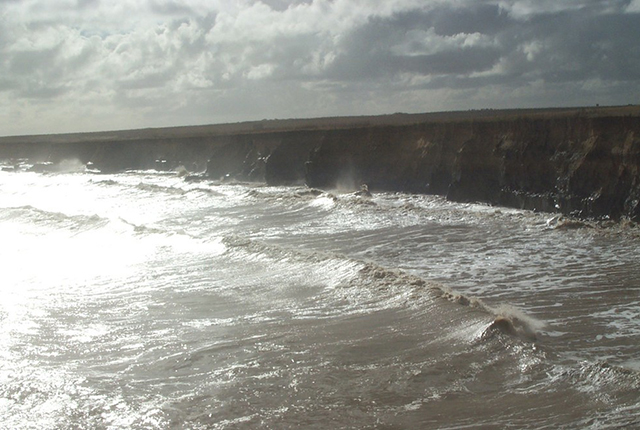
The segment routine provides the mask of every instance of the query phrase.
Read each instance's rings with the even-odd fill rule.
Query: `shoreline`
[[[306,183],[309,187],[358,189],[366,183],[373,193],[378,190],[443,195],[452,201],[489,203],[495,205],[570,215],[585,219],[629,219],[640,222],[640,106],[469,111],[307,119],[269,120],[228,124],[49,135],[0,137],[0,159],[26,159],[34,163],[49,162],[55,164],[71,158],[105,172],[153,168],[170,171],[182,165],[191,172],[205,172],[203,179],[227,178],[281,185]]]

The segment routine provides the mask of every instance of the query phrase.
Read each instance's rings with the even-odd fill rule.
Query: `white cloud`
[[[495,41],[490,37],[477,32],[469,34],[465,33],[458,33],[450,36],[437,34],[433,27],[426,30],[419,29],[408,31],[402,41],[390,48],[394,54],[411,56],[420,55],[429,55],[444,51],[450,51],[460,49],[475,47],[488,47],[494,45]]]
[[[640,13],[640,0],[632,0],[626,9],[627,12],[636,13]]]
[[[261,64],[251,68],[246,75],[248,79],[255,80],[259,80],[268,77],[272,75],[275,68],[274,64]]]
[[[625,105],[634,92],[618,92],[619,81],[638,89],[640,53],[636,42],[640,34],[640,0],[568,0],[561,2],[546,0],[426,0],[233,0],[113,0],[62,0],[56,3],[39,0],[0,3],[0,111],[10,113],[0,117],[0,134],[101,129],[110,128],[220,122],[259,118],[440,110],[492,103],[501,108],[499,94],[511,94],[508,104],[536,105],[532,82],[548,87],[537,103],[564,103],[563,84],[574,98],[606,87]],[[605,82],[598,86],[584,82]]]
[[[531,62],[535,60],[535,59],[544,49],[543,43],[538,40],[534,40],[525,43],[520,47],[526,56],[527,61]]]
[[[499,2],[500,6],[515,18],[522,19],[544,13],[557,13],[562,11],[573,10],[581,8],[586,1],[584,0],[565,0],[561,1],[553,0],[504,0]]]

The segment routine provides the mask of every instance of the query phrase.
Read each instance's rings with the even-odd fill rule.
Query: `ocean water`
[[[302,187],[272,187],[243,183],[186,182],[176,174],[144,170],[103,176],[71,167],[65,174],[0,171],[0,429],[311,429],[381,429],[560,428],[597,429],[640,428],[640,230],[625,223],[606,227],[568,222],[550,214],[448,202],[441,197],[383,193],[365,199],[344,191],[323,192]]]

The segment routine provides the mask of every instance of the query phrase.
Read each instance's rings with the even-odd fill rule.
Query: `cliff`
[[[307,165],[306,180],[311,187],[329,188],[342,184],[367,183],[371,189],[441,194],[454,201],[479,201],[506,206],[576,215],[582,217],[640,218],[640,180],[640,122],[638,116],[624,116],[591,118],[578,116],[561,118],[521,118],[506,120],[447,122],[398,127],[382,127],[352,132],[329,132],[321,145],[313,151]]]
[[[128,169],[171,168],[181,165],[192,171],[205,170],[208,178],[264,181],[273,185],[304,183],[312,187],[356,189],[365,182],[373,192],[377,190],[440,194],[454,201],[479,201],[499,205],[576,215],[585,218],[630,218],[640,222],[640,107],[632,106],[615,108],[512,111],[489,111],[304,120],[272,121],[227,125],[47,136],[0,137],[0,158],[58,162],[72,157],[106,172]]]

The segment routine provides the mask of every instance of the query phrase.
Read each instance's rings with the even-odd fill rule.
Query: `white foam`
[[[326,195],[321,195],[316,198],[310,202],[310,206],[326,209],[327,210],[333,208],[335,205],[335,201],[333,197]]]

